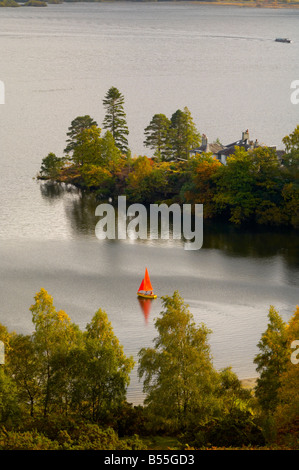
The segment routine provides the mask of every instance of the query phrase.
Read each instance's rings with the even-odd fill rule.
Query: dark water
[[[180,241],[98,241],[95,236],[95,201],[70,188],[42,185],[33,178],[39,170],[41,159],[52,150],[59,156],[65,146],[66,132],[71,120],[78,115],[89,114],[101,124],[104,116],[102,100],[110,85],[117,86],[124,94],[133,155],[144,154],[143,131],[155,113],[162,112],[170,116],[176,109],[188,106],[200,131],[206,133],[211,140],[218,138],[225,143],[239,139],[244,129],[249,128],[251,137],[282,148],[280,140],[297,126],[299,106],[290,103],[290,82],[299,78],[299,10],[271,10],[171,4],[73,4],[53,5],[43,9],[0,9],[1,79],[5,84],[5,105],[0,105],[0,293],[1,299],[0,322],[16,332],[32,332],[29,308],[37,291],[43,286],[53,296],[56,307],[64,309],[75,323],[84,328],[99,307],[105,309],[126,352],[136,357],[140,348],[151,344],[155,335],[154,320],[161,309],[161,295],[170,295],[177,289],[189,305],[196,321],[206,323],[213,332],[210,337],[215,366],[219,368],[231,365],[241,378],[256,376],[253,360],[261,334],[266,327],[269,305],[275,305],[285,320],[289,319],[299,301],[299,270],[298,233],[284,230],[253,229],[239,230],[228,226],[205,223],[203,249],[187,253]],[[146,266],[149,270],[153,285],[159,295],[146,315],[135,296]],[[141,400],[141,388],[134,370],[128,396],[134,402]],[[274,37],[292,37],[291,45],[275,43]]]

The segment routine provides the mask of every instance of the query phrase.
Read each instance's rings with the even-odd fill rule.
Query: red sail
[[[147,269],[146,267],[145,272],[143,288],[146,291],[153,291],[153,290],[150,279]]]
[[[143,279],[138,290],[138,292],[141,291],[145,290],[144,287],[144,281]]]

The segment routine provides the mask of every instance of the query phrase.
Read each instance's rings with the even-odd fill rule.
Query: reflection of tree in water
[[[51,182],[44,182],[40,186],[42,197],[52,204],[60,200],[63,202],[66,216],[75,235],[80,235],[85,234],[90,235],[95,235],[95,226],[98,219],[95,216],[95,209],[98,203],[97,202],[94,195],[88,194],[72,185],[68,184]]]
[[[76,234],[77,233],[95,236],[95,226],[98,221],[98,217],[95,216],[95,210],[98,203],[93,195],[87,194],[83,192],[79,197],[69,201],[65,208],[65,213],[68,218],[72,228]]]
[[[252,227],[237,227],[227,224],[212,222],[204,222],[204,229],[203,248],[210,249],[219,249],[230,255],[264,258],[279,255],[287,262],[294,265],[299,265],[299,241],[298,232],[286,228]]]
[[[236,227],[229,224],[208,221],[204,220],[204,226],[203,249],[218,249],[230,256],[254,257],[265,258],[280,255],[285,262],[298,269],[299,263],[299,242],[298,231],[283,228],[255,227]],[[66,216],[75,235],[90,235],[95,236],[95,226],[99,219],[95,214],[96,207],[99,203],[93,194],[89,194],[81,191],[72,185],[68,185],[50,182],[40,184],[41,196],[51,202],[62,199],[64,204]],[[136,240],[137,243],[146,243],[146,240]],[[173,225],[170,222],[170,231]],[[150,233],[148,229],[148,240]]]
[[[81,191],[74,186],[69,184],[59,183],[54,182],[50,181],[46,181],[44,182],[40,182],[40,189],[42,197],[48,202],[51,203],[55,202],[63,197],[68,194],[72,196],[76,196],[80,195]]]

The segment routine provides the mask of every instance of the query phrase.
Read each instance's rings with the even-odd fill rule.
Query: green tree
[[[204,218],[210,218],[214,216],[216,211],[216,206],[214,199],[216,192],[216,188],[215,177],[222,166],[220,162],[208,154],[200,154],[202,155],[197,155],[188,161],[186,171],[188,175],[187,181],[183,186],[181,190],[181,196],[184,201],[193,204],[204,204]]]
[[[144,144],[145,146],[154,150],[154,156],[159,160],[165,161],[169,159],[171,155],[170,145],[169,140],[169,136],[170,120],[163,114],[155,114],[152,119],[149,125],[145,129],[145,139]]]
[[[101,129],[93,125],[91,128],[82,130],[77,136],[77,141],[76,146],[74,149],[72,159],[75,164],[80,166],[82,175],[87,173],[89,167],[98,167],[98,169],[110,171],[113,173],[119,170],[123,163],[123,159],[120,151],[116,145],[113,137],[110,131],[106,131],[105,135],[101,137]]]
[[[11,349],[8,355],[8,367],[10,374],[14,379],[18,393],[18,401],[22,404],[25,409],[29,407],[29,414],[33,417],[36,411],[35,406],[38,404],[41,390],[39,384],[38,375],[36,374],[38,366],[38,360],[35,349],[34,344],[30,335],[23,335],[19,334],[14,336],[11,341]]]
[[[67,136],[69,137],[67,140],[67,145],[64,151],[67,154],[69,154],[74,151],[74,150],[78,144],[78,137],[81,133],[84,130],[89,129],[96,125],[97,128],[97,123],[88,115],[84,115],[86,116],[79,116],[74,119],[71,123],[70,127],[68,129]]]
[[[299,432],[299,424],[298,420],[299,414],[299,396],[298,392],[299,386],[299,365],[298,361],[299,357],[299,346],[298,342],[299,338],[299,307],[297,306],[296,310],[290,320],[286,327],[287,347],[288,360],[284,371],[280,377],[280,383],[278,391],[278,397],[279,403],[275,412],[275,419],[277,430],[279,435],[287,435],[290,441],[290,437],[298,444]]]
[[[116,145],[121,151],[123,153],[127,153],[128,149],[128,142],[127,137],[129,133],[126,121],[126,115],[124,111],[124,97],[116,87],[111,87],[108,91],[103,101],[103,104],[106,110],[105,117],[103,123],[103,128],[108,129],[111,133],[115,141]]]
[[[286,152],[289,153],[293,151],[299,150],[299,125],[297,125],[297,126],[291,134],[286,136],[282,139],[282,142],[285,144]]]
[[[11,376],[7,373],[5,367],[2,365],[0,365],[0,424],[4,424],[8,421],[11,423],[16,421],[16,419],[20,417],[20,408],[17,393],[17,388],[15,382]]]
[[[9,351],[11,348],[10,343],[15,334],[16,333],[10,333],[6,327],[0,323],[0,341],[2,341],[5,349],[5,353],[9,352]]]
[[[173,187],[170,182],[173,171],[171,167],[173,164],[169,162],[162,161],[154,164],[150,173],[145,176],[142,182],[142,202],[145,204],[159,203],[166,200],[168,204],[169,201],[176,193]]]
[[[96,191],[96,197],[100,199],[104,199],[108,197],[113,193],[114,189],[114,179],[112,173],[107,169],[103,167],[97,165],[91,164],[85,164],[82,168],[80,172],[82,179],[83,177],[84,184],[87,188],[91,188]]]
[[[101,153],[101,157],[99,162],[95,162],[106,168],[108,168],[112,171],[115,172],[119,170],[122,164],[122,157],[121,152],[117,146],[114,139],[112,134],[110,131],[106,131],[106,132],[102,138],[100,147]]]
[[[216,205],[216,209],[224,214],[227,213],[230,221],[236,224],[240,224],[253,218],[255,213],[256,203],[254,167],[253,158],[242,148],[236,146],[234,155],[227,159],[227,165],[223,165],[217,172],[216,185],[216,193],[213,199]]]
[[[60,171],[63,167],[65,160],[63,157],[57,157],[54,153],[50,152],[47,156],[43,158],[41,166],[41,175],[50,178],[54,179],[58,176]]]
[[[236,374],[232,371],[230,366],[220,371],[219,376],[219,382],[218,393],[223,402],[224,414],[231,413],[236,410],[246,411],[250,410],[252,400],[252,396],[250,390],[244,388],[241,382],[238,378]]]
[[[282,191],[282,195],[284,200],[283,208],[283,212],[287,215],[291,225],[297,229],[299,226],[299,124],[291,134],[283,138],[283,142],[285,145],[286,152],[281,159],[283,164],[281,168],[284,178],[285,184]]]
[[[91,322],[87,325],[85,334],[83,347],[72,352],[74,360],[74,370],[72,389],[72,405],[81,415],[94,421],[103,419],[119,406],[125,399],[126,389],[129,383],[129,375],[134,365],[132,357],[127,358],[123,352],[123,348],[114,334],[112,326],[108,319],[107,315],[103,310],[99,309],[95,314]]]
[[[298,181],[296,182],[292,182],[285,184],[282,191],[282,195],[284,200],[283,210],[285,215],[288,216],[291,225],[298,229],[299,227],[299,185]]]
[[[172,150],[172,157],[174,160],[181,159],[188,159],[190,150],[200,145],[201,139],[201,135],[197,130],[190,112],[186,106],[183,111],[179,109],[173,114],[171,118],[170,131],[170,142]]]
[[[154,341],[154,348],[142,348],[139,353],[139,364],[138,373],[140,378],[144,377],[143,390],[147,395],[145,401],[154,418],[163,426],[174,431],[182,430],[192,422],[203,420],[213,412],[214,402],[213,394],[217,381],[217,375],[212,364],[209,345],[206,338],[210,332],[204,324],[196,326],[191,313],[177,291],[171,296],[162,297],[164,310],[154,324],[159,334]]]
[[[101,153],[102,149],[101,138],[101,129],[95,126],[90,127],[92,128],[84,129],[77,135],[76,140],[76,145],[74,149],[72,157],[72,161],[77,165],[82,166],[85,164],[89,164],[100,163],[102,155]]]
[[[262,409],[267,412],[274,411],[278,403],[278,391],[280,384],[280,376],[285,371],[287,363],[290,359],[288,355],[287,344],[286,325],[275,308],[270,306],[268,317],[269,321],[266,331],[263,333],[258,345],[260,352],[254,357],[254,362],[257,366],[256,370],[260,375],[257,380],[257,384],[255,388],[255,394]]]
[[[267,147],[260,147],[250,151],[249,155],[252,159],[253,166],[252,168],[254,179],[254,191],[256,199],[255,218],[257,223],[272,225],[280,225],[286,222],[287,218],[282,209],[283,197],[282,199],[283,176],[278,158],[275,150]]]
[[[57,312],[53,304],[53,299],[44,288],[35,296],[35,304],[31,306],[32,320],[35,326],[35,330],[32,336],[33,340],[36,357],[36,375],[40,388],[40,405],[44,418],[48,415],[52,407],[58,407],[66,413],[68,405],[68,365],[66,359],[71,348],[75,346],[78,342],[79,333],[77,326],[71,323],[69,318],[65,312],[61,310]]]
[[[145,189],[144,185],[144,181],[146,177],[150,175],[152,171],[153,163],[150,159],[145,156],[140,156],[133,160],[131,170],[126,179],[126,185],[125,192],[127,197],[131,200],[140,203],[144,202],[144,193]]]

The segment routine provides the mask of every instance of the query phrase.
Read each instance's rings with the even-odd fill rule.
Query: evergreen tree
[[[155,114],[152,119],[149,125],[145,129],[145,139],[144,144],[145,146],[155,150],[154,156],[159,160],[168,160],[171,155],[169,139],[169,134],[170,120],[163,114]]]
[[[65,162],[65,158],[58,157],[52,152],[50,152],[47,156],[43,158],[41,166],[41,175],[48,177],[46,178],[51,178],[55,179],[59,174],[60,170],[62,169]]]
[[[124,102],[124,97],[116,87],[111,87],[108,91],[103,101],[103,104],[106,110],[106,114],[103,123],[103,128],[108,129],[111,133],[115,141],[116,145],[123,153],[127,153],[128,149],[128,141],[126,137],[129,133],[126,121],[126,115],[123,108]]]
[[[183,111],[179,109],[173,114],[171,118],[170,133],[170,142],[172,150],[172,158],[175,160],[179,159],[183,159],[187,160],[189,157],[189,151],[194,148],[200,145],[201,139],[200,133],[197,130],[190,112],[186,106]]]
[[[71,152],[73,152],[78,144],[78,137],[82,132],[84,130],[92,128],[93,126],[97,126],[97,123],[88,115],[84,115],[86,116],[79,116],[74,119],[71,123],[70,127],[68,129],[67,136],[69,137],[67,140],[67,146],[64,150],[65,153],[68,154]]]

